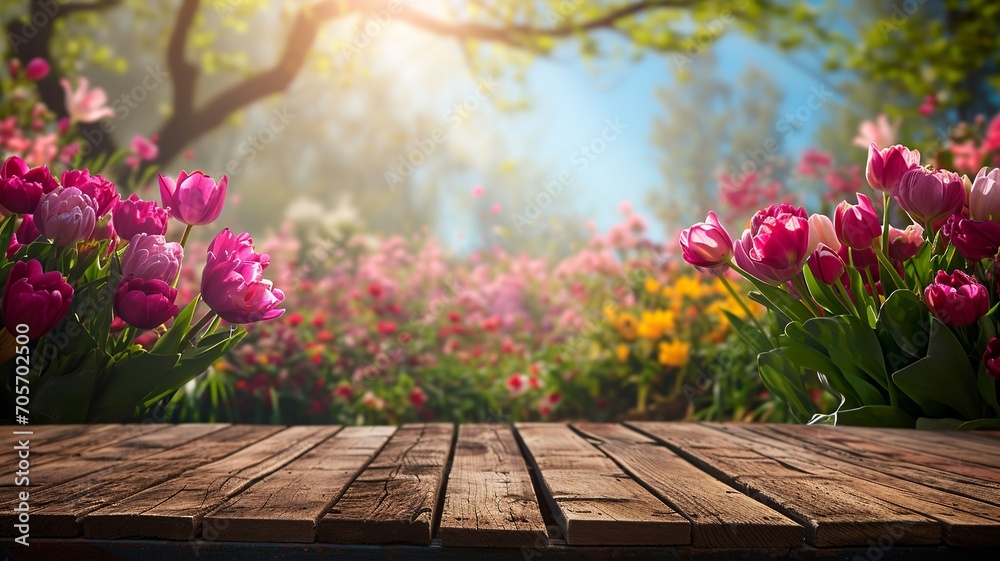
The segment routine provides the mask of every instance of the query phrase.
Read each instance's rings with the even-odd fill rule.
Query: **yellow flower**
[[[623,362],[627,361],[630,354],[630,350],[628,345],[623,344],[619,344],[616,348],[616,356],[619,362]]]
[[[637,336],[637,320],[634,315],[624,312],[617,315],[614,321],[614,325],[620,335],[627,340],[634,340]]]
[[[642,318],[638,326],[637,332],[641,337],[652,340],[656,340],[673,331],[675,326],[673,314],[665,309],[651,312],[647,311],[642,313]]]
[[[660,291],[661,283],[654,279],[649,276],[645,281],[644,287],[647,293],[656,295]]]
[[[715,327],[707,336],[710,342],[716,343],[720,343],[724,341],[729,332],[730,325],[727,317],[720,312],[716,312],[715,323],[716,323]]]
[[[658,361],[664,366],[680,368],[688,364],[690,357],[689,353],[690,349],[690,344],[682,341],[675,341],[673,342],[661,342],[659,345],[659,352]]]

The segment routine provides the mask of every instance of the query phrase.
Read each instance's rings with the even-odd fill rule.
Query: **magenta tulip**
[[[810,228],[805,210],[788,204],[770,206],[757,212],[751,220],[751,228],[745,230],[741,239],[734,243],[734,255],[737,265],[752,276],[770,284],[778,285],[786,282],[800,273],[809,253]]]
[[[157,279],[152,280],[132,277],[125,277],[119,284],[114,293],[114,313],[128,324],[141,329],[153,329],[175,317],[178,311],[178,306],[174,304],[178,292],[164,281]]]
[[[149,280],[161,280],[172,285],[178,274],[183,258],[183,248],[177,242],[167,242],[164,236],[140,233],[133,237],[121,258],[122,272],[123,277],[134,277]]]
[[[201,225],[208,224],[217,219],[222,210],[226,195],[228,178],[225,174],[218,183],[200,171],[196,171],[189,175],[185,171],[181,171],[176,181],[160,174],[159,183],[163,206],[169,208],[172,216],[181,222],[190,225]]]
[[[1000,339],[994,337],[989,340],[982,358],[982,362],[985,368],[986,374],[995,380],[1000,381]]]
[[[835,250],[823,243],[819,243],[817,248],[808,260],[808,264],[812,273],[817,279],[826,284],[833,284],[839,281],[846,270],[844,262]]]
[[[843,243],[854,249],[864,249],[870,247],[872,243],[881,233],[882,227],[879,219],[870,200],[865,194],[857,193],[858,205],[852,205],[844,201],[836,208],[834,221],[837,237]]]
[[[911,258],[916,255],[924,243],[923,236],[923,228],[917,224],[912,224],[901,230],[890,226],[889,235],[889,239],[888,256],[895,261],[903,262]]]
[[[115,208],[120,199],[114,184],[98,174],[91,176],[88,169],[81,170],[69,170],[63,173],[61,179],[63,187],[76,187],[84,194],[92,198],[95,203],[95,208],[98,218],[105,216]]]
[[[50,68],[50,64],[43,58],[37,57],[30,60],[25,67],[25,76],[28,80],[33,81],[40,80],[49,74]]]
[[[874,142],[870,144],[868,160],[866,168],[866,177],[870,186],[874,189],[888,192],[893,195],[904,174],[909,171],[919,167],[920,157],[919,151],[909,149],[900,145],[893,146],[880,150]]]
[[[981,220],[961,219],[953,227],[950,240],[960,254],[967,259],[978,260],[994,257],[1000,248],[1000,223],[987,220]]]
[[[924,301],[935,317],[951,327],[959,327],[974,323],[986,314],[989,309],[989,296],[987,288],[972,277],[960,270],[956,270],[950,275],[943,271],[938,271],[935,277],[935,282],[927,287],[924,292]]]
[[[853,250],[844,244],[838,252],[838,254],[844,262],[860,272],[864,283],[868,284],[868,276],[876,283],[880,281],[880,272],[878,259],[875,250],[871,247],[859,250]]]
[[[984,166],[978,173],[969,192],[969,201],[970,217],[975,220],[989,220],[1000,222],[1000,168],[994,168],[990,170]]]
[[[11,334],[19,333],[17,325],[27,325],[26,335],[31,339],[38,339],[51,331],[67,314],[72,302],[74,291],[59,271],[44,272],[40,262],[33,259],[26,261],[16,261],[11,269],[4,288],[2,307],[3,322]]]
[[[930,171],[923,168],[917,168],[904,174],[895,193],[895,199],[903,210],[917,223],[936,233],[951,214],[961,211],[966,203],[966,193],[964,183],[958,174],[945,170]]]
[[[51,174],[47,166],[41,166],[29,169],[26,163],[20,158],[16,156],[10,156],[0,170],[0,205],[11,212],[21,214],[33,214],[43,195],[50,193],[58,187],[58,183]]]
[[[252,323],[276,318],[283,314],[285,310],[276,308],[284,299],[283,291],[274,288],[271,282],[263,279],[263,272],[269,264],[269,255],[255,253],[250,235],[246,232],[236,236],[228,229],[223,229],[209,246],[207,260],[202,276],[201,291],[205,303],[225,321],[236,324]]]
[[[733,242],[731,237],[719,221],[715,212],[709,212],[705,222],[698,223],[680,233],[680,243],[684,260],[697,267],[712,269],[726,266],[733,257]]]
[[[167,231],[169,219],[169,212],[152,201],[143,201],[134,193],[127,198],[119,201],[112,213],[112,218],[116,232],[124,240],[130,240],[138,234],[165,235]]]
[[[61,187],[42,198],[33,217],[36,226],[44,237],[56,240],[58,245],[64,246],[74,244],[78,241],[89,239],[96,225],[96,211],[93,199],[74,187],[67,188]]]

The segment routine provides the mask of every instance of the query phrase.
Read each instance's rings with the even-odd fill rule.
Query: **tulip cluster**
[[[900,145],[881,148],[870,144],[865,178],[878,196],[875,202],[865,193],[856,193],[857,204],[842,201],[831,218],[788,204],[774,204],[756,212],[746,230],[735,242],[712,212],[706,221],[684,231],[679,239],[684,259],[699,269],[719,274],[730,266],[759,288],[756,297],[775,311],[783,334],[772,350],[761,355],[762,376],[766,365],[776,361],[820,371],[844,405],[839,418],[872,422],[870,406],[884,407],[876,414],[902,419],[944,414],[973,421],[983,411],[974,406],[956,409],[958,403],[996,402],[997,387],[975,379],[977,369],[1000,381],[1000,340],[992,336],[1000,326],[989,316],[1000,300],[997,277],[1000,266],[1000,168],[982,168],[973,179],[947,170],[921,166],[919,152]],[[962,396],[964,402],[942,397],[943,406],[928,405],[925,393],[933,364],[953,364],[964,379],[941,383],[966,388],[980,384],[984,395]],[[844,363],[843,353],[854,354],[862,343],[882,345],[882,353],[896,362],[881,365],[890,376],[879,375],[867,362]],[[773,390],[794,405],[787,386],[774,386]],[[797,375],[768,366],[767,375],[783,377]],[[928,348],[928,337],[935,341],[933,355],[920,362]],[[895,216],[909,218],[909,224],[892,224],[895,208]],[[939,363],[946,348],[955,355]],[[818,412],[799,410],[805,419]],[[808,327],[821,318],[823,328]],[[898,395],[908,395],[911,401],[899,402]],[[797,329],[779,322],[800,324]]]

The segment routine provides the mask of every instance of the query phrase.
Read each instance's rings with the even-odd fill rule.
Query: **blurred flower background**
[[[787,201],[830,216],[837,201],[867,190],[864,165],[869,145],[905,144],[946,169],[972,176],[983,166],[1000,164],[998,4],[987,0],[919,2],[720,0],[661,1],[358,0],[10,0],[0,7],[5,33],[0,152],[61,172],[75,162],[99,162],[121,191],[158,201],[157,170],[170,177],[196,170],[229,183],[219,222],[254,233],[257,249],[271,256],[269,276],[285,295],[283,316],[249,326],[244,341],[163,405],[172,420],[371,423],[416,420],[693,418],[785,421],[788,412],[758,381],[755,336],[729,326],[765,321],[763,311],[734,299],[748,289],[737,280],[703,274],[680,260],[678,232],[713,209],[729,226],[742,225],[760,206]],[[185,267],[177,287],[184,302],[194,297],[202,280]],[[184,252],[204,256],[214,228],[194,233]],[[821,412],[837,406],[818,386],[809,396]]]

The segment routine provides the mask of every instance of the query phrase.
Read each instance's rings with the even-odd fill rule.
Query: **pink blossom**
[[[66,109],[71,121],[86,123],[97,121],[101,119],[114,116],[114,111],[106,106],[107,96],[104,90],[98,87],[89,89],[89,83],[86,77],[79,77],[78,87],[75,91],[68,79],[63,78],[59,81],[65,92]]]
[[[867,120],[862,122],[859,127],[859,134],[853,140],[853,144],[858,147],[868,149],[871,144],[874,143],[879,146],[890,146],[896,144],[896,135],[901,121],[898,119],[891,123],[885,114],[879,114],[874,122]]]

